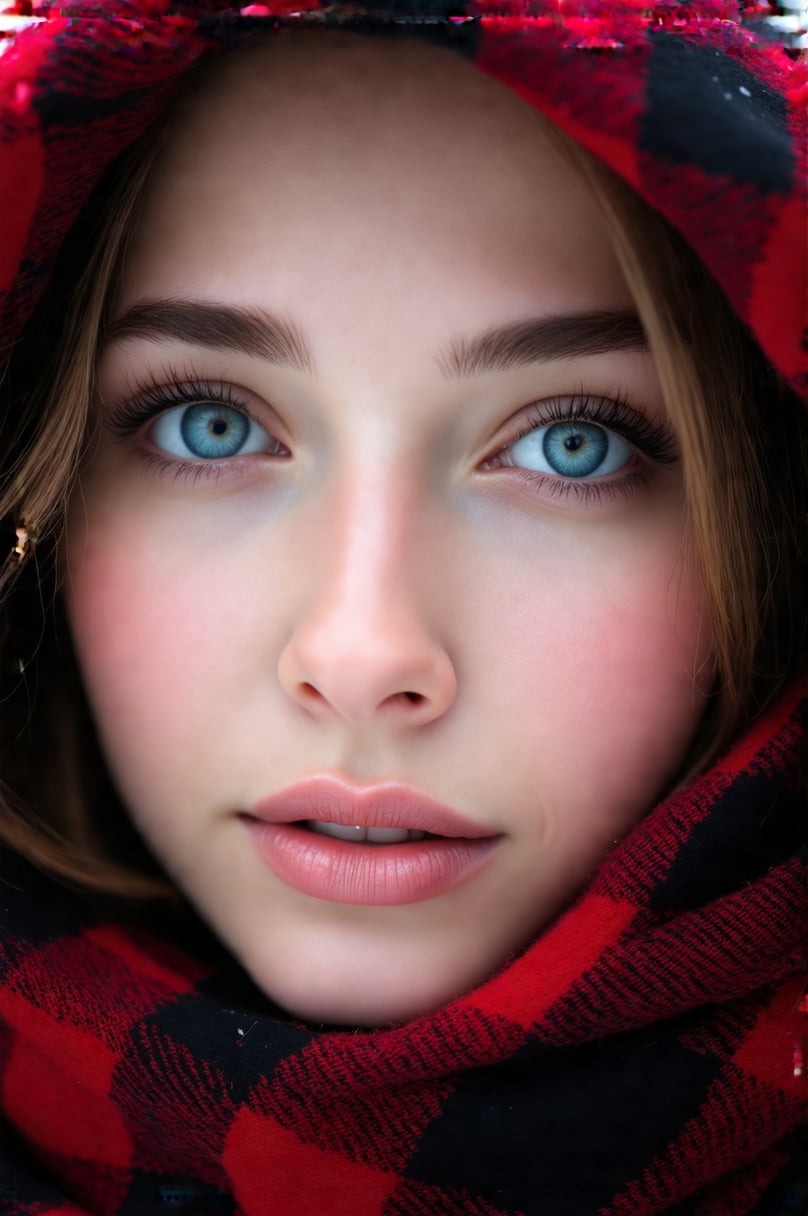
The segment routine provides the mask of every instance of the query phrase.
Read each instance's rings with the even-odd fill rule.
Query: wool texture
[[[115,0],[79,0],[67,4],[41,0],[0,0],[0,13],[23,13],[16,35],[0,43],[0,373],[50,277],[66,235],[111,162],[163,112],[194,65],[234,47],[259,27],[309,24],[360,31],[368,35],[426,37],[462,55],[538,109],[616,172],[678,229],[709,269],[768,357],[795,391],[808,396],[808,289],[805,216],[808,203],[808,64],[756,29],[749,11],[769,8],[730,0],[698,0],[687,5],[630,0],[433,0],[432,4],[382,0],[363,6],[288,0],[238,7],[221,0]]]
[[[0,1103],[13,1137],[0,1190],[0,1209],[16,1216],[184,1212],[300,1216],[644,1216],[665,1212],[694,1216],[781,1216],[769,1187],[800,1162],[799,1128],[808,1112],[808,1085],[794,1064],[808,1035],[804,1002],[808,969],[808,862],[804,783],[799,766],[808,698],[795,688],[704,776],[658,805],[603,862],[584,893],[537,941],[483,985],[438,1010],[400,1026],[358,1032],[312,1027],[286,1018],[259,994],[155,936],[93,914],[86,903],[7,851],[0,866]]]

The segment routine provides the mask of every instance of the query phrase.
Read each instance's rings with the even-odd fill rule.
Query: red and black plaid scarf
[[[149,1216],[170,1210],[216,1216],[645,1216],[666,1211],[689,1216],[780,1216],[802,1212],[798,1128],[808,1112],[808,1084],[799,1067],[808,1018],[801,1010],[808,969],[808,860],[805,785],[798,760],[808,702],[794,690],[704,776],[657,807],[602,864],[581,898],[531,947],[471,994],[401,1027],[357,1032],[313,1028],[287,1019],[236,973],[221,973],[153,937],[91,914],[87,904],[8,854],[0,866],[0,1091],[3,1113],[14,1133],[0,1190],[0,1210],[23,1216],[87,1213]]]
[[[799,689],[794,689],[703,777],[656,808],[604,862],[577,902],[534,945],[474,992],[403,1027],[355,1033],[304,1026],[275,1011],[243,976],[107,916],[8,853],[0,856],[0,1093],[6,1140],[0,1142],[0,1212],[11,1216],[158,1213],[321,1216],[806,1216],[808,1166],[798,1141],[808,1108],[808,1018],[805,1014],[808,831]],[[436,37],[525,98],[616,171],[684,234],[774,365],[797,393],[808,395],[806,232],[808,189],[808,68],[753,25],[771,6],[724,0],[656,4],[641,0],[437,0],[426,8],[400,0],[373,0],[361,8],[282,0],[235,9],[222,0],[80,0],[0,0],[0,14],[16,13],[0,36],[0,371],[54,273],[61,248],[112,161],[164,111],[191,66],[228,48],[259,23],[307,22]]]
[[[231,49],[258,27],[312,24],[382,35],[424,36],[462,55],[538,109],[620,175],[679,230],[709,269],[768,357],[797,392],[808,396],[808,288],[805,217],[808,200],[808,61],[783,46],[764,15],[776,6],[744,0],[473,0],[369,0],[364,4],[322,4],[317,0],[275,0],[243,6],[230,0],[0,0],[0,373],[48,281],[66,235],[115,156],[147,129],[177,93],[189,68]]]

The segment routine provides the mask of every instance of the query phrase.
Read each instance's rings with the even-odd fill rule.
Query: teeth
[[[393,828],[371,827],[366,828],[362,825],[349,826],[328,822],[310,820],[305,823],[313,832],[340,839],[355,842],[366,842],[372,844],[390,844],[423,839],[427,833],[422,831]]]
[[[370,842],[385,844],[405,842],[409,837],[409,832],[405,829],[368,827],[366,833],[366,839]]]
[[[359,842],[366,840],[366,828],[360,825],[350,826],[311,820],[306,823],[314,832],[353,842]]]

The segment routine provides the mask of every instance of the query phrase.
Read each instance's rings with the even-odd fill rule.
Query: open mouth
[[[473,877],[497,852],[504,836],[445,836],[403,827],[356,825],[311,818],[268,821],[243,813],[242,820],[260,856],[280,881],[306,895],[333,902],[360,905],[393,906],[413,903],[436,896]]]
[[[294,825],[306,829],[314,833],[349,842],[371,846],[380,846],[433,839],[446,839],[427,832],[413,829],[356,825],[346,825],[310,819],[299,821]]]

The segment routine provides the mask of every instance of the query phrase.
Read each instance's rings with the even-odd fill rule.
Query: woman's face
[[[427,45],[321,33],[279,38],[220,65],[219,76],[179,114],[135,231],[99,368],[100,437],[86,464],[70,510],[65,594],[81,668],[112,774],[135,823],[159,859],[262,990],[289,1011],[310,1021],[370,1025],[406,1019],[442,1004],[491,975],[574,898],[608,848],[645,813],[674,777],[703,710],[712,664],[701,595],[683,541],[683,474],[658,380],[597,208],[528,105],[451,53]],[[375,825],[426,828],[445,839],[383,844],[336,841],[299,822],[316,818]],[[327,792],[314,807],[269,798],[308,778],[332,778],[367,795],[338,810]],[[459,821],[427,820],[395,798],[391,821],[375,788],[400,784],[453,808]],[[245,309],[275,326],[261,336],[255,318],[210,319],[223,310]],[[604,310],[628,315],[610,327],[579,319]]]

